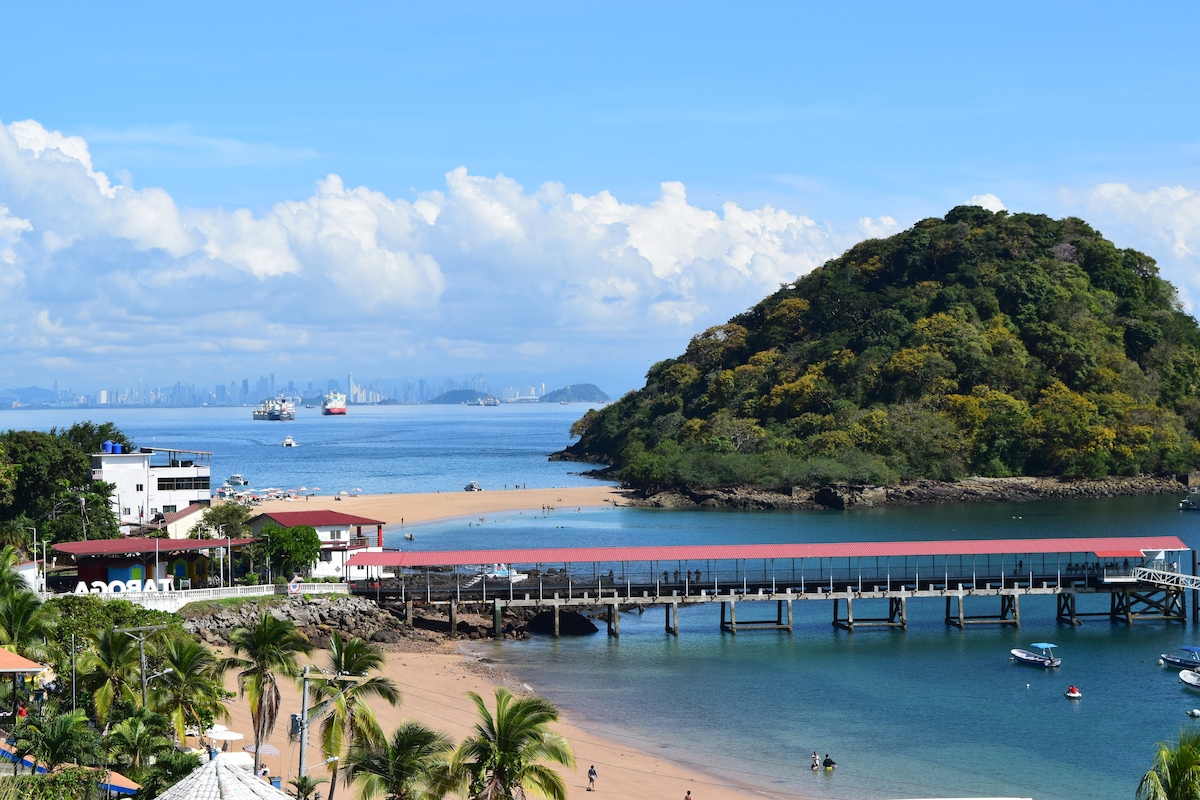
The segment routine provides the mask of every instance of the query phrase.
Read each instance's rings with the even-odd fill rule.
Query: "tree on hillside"
[[[78,659],[78,669],[82,686],[91,697],[96,720],[102,727],[108,722],[109,714],[115,704],[126,703],[133,705],[140,703],[140,661],[138,644],[130,634],[109,629],[94,630],[88,637],[90,647]]]
[[[89,727],[86,714],[82,709],[59,713],[57,705],[49,702],[29,716],[15,730],[15,747],[19,761],[25,757],[32,756],[41,768],[49,772],[62,765],[73,763],[90,766],[98,760],[101,750],[97,735]]]
[[[1159,742],[1153,767],[1145,773],[1139,784],[1136,797],[1140,800],[1200,800],[1200,728],[1182,728],[1176,743]]]
[[[373,675],[364,680],[351,682],[333,679],[318,686],[316,707],[326,700],[332,703],[321,722],[319,735],[322,749],[327,758],[338,757],[329,763],[330,785],[328,800],[334,800],[340,766],[348,748],[360,742],[378,742],[382,735],[371,704],[381,700],[393,706],[400,702],[400,693],[393,679],[379,675]],[[326,669],[336,675],[364,677],[384,667],[384,655],[378,647],[358,637],[345,640],[335,630],[330,636]]]
[[[387,800],[431,800],[445,796],[451,790],[450,757],[453,746],[452,740],[445,734],[433,730],[415,721],[401,723],[389,738],[385,737],[375,742],[360,742],[351,749],[347,761],[348,778],[357,788],[356,797],[360,800],[372,800],[382,795]]]
[[[249,524],[251,513],[249,508],[238,503],[224,502],[213,506],[206,510],[192,532],[192,538],[246,538],[252,533]]]
[[[62,432],[52,428],[51,432],[77,445],[83,453],[89,455],[103,452],[103,442],[108,441],[121,445],[124,452],[133,452],[135,448],[134,442],[112,422],[96,423],[89,421],[75,423]]]
[[[469,796],[477,800],[523,799],[527,788],[551,800],[567,800],[567,790],[561,775],[543,763],[547,761],[573,768],[575,761],[571,747],[565,738],[550,729],[550,725],[558,720],[558,711],[550,702],[536,697],[515,698],[505,687],[495,689],[495,713],[490,710],[481,696],[473,692],[467,693],[478,709],[479,717],[473,733],[462,742],[453,757],[451,769],[455,775],[465,775],[469,780]]]
[[[235,629],[228,639],[234,655],[225,661],[228,668],[237,669],[239,693],[248,697],[255,734],[254,769],[256,774],[260,765],[260,746],[274,728],[279,711],[280,695],[277,681],[280,674],[293,678],[298,673],[298,656],[311,652],[312,646],[290,621],[277,619],[264,611],[252,626]]]
[[[321,544],[320,536],[312,526],[297,526],[285,528],[277,525],[265,525],[260,536],[267,542],[267,550],[271,558],[273,571],[279,576],[308,575],[313,565],[320,556]]]
[[[168,638],[156,654],[164,672],[150,686],[149,703],[153,709],[167,715],[174,729],[176,740],[181,743],[185,741],[186,728],[205,729],[216,719],[228,717],[223,686],[224,662],[216,657],[209,648],[186,633],[181,632]]]

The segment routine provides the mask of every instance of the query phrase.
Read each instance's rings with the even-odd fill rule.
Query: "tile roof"
[[[235,546],[242,547],[257,540],[252,538],[234,539],[208,539],[204,540],[131,537],[58,543],[52,545],[52,550],[77,556],[120,555],[158,552],[162,553],[206,550],[218,547]]]
[[[964,555],[1093,553],[1103,557],[1141,557],[1149,551],[1185,551],[1189,548],[1176,536],[1153,536],[1149,537],[1110,537],[882,542],[798,543],[729,545],[691,545],[439,551],[388,551],[355,554],[347,563],[352,566],[376,566],[409,567],[501,563],[516,564],[614,562],[627,561],[688,561],[746,559],[852,558]]]
[[[224,753],[204,764],[165,792],[157,796],[156,800],[295,800],[291,796],[244,769],[234,765]]]
[[[0,674],[36,674],[45,669],[43,665],[25,658],[7,649],[0,648]]]
[[[383,521],[375,520],[330,510],[314,510],[312,511],[278,512],[265,512],[259,516],[275,521],[284,527],[307,526],[317,527],[339,525],[384,525]]]

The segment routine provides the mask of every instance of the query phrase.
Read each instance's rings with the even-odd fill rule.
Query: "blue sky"
[[[67,4],[7,8],[0,39],[0,387],[38,384],[110,389],[132,384],[215,383],[272,372],[281,378],[484,376],[493,384],[594,382],[613,394],[637,387],[651,363],[678,354],[694,333],[724,320],[866,236],[885,235],[966,202],[1089,220],[1117,243],[1154,255],[1189,309],[1200,290],[1194,241],[1200,232],[1197,11],[1192,5],[1052,4],[553,3],[125,4]]]

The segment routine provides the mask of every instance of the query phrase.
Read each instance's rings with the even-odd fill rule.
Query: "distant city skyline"
[[[201,15],[189,6],[122,7],[63,0],[50,20],[38,4],[13,4],[0,31],[0,386],[129,387],[227,383],[229,375],[473,375],[537,376],[551,386],[590,381],[615,397],[641,385],[652,364],[681,354],[694,334],[730,318],[864,238],[885,236],[961,204],[1084,218],[1116,243],[1153,256],[1189,311],[1200,292],[1200,107],[1194,102],[1200,5],[1171,1],[1148,10],[1118,4],[1071,2],[1026,6],[763,3],[439,4],[269,5],[212,1]]]
[[[319,380],[277,379],[273,374],[207,385],[181,381],[165,386],[138,385],[130,387],[115,386],[83,389],[68,387],[0,387],[0,404],[16,407],[49,405],[66,406],[165,406],[184,407],[205,405],[224,406],[257,405],[267,399],[283,395],[308,401],[318,401],[328,393],[336,391],[345,394],[350,404],[377,404],[383,402],[416,403],[428,402],[450,391],[470,390],[493,396],[503,401],[533,400],[563,386],[548,386],[545,382],[492,385],[481,373],[465,378],[448,377],[430,378],[354,378],[351,373],[341,378],[331,377]],[[27,391],[31,389],[43,391],[47,396]]]

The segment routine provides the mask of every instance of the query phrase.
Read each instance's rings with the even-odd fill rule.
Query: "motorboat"
[[[1180,683],[1184,683],[1186,687],[1200,691],[1200,673],[1193,670],[1182,670],[1179,674]]]
[[[1200,511],[1200,487],[1190,487],[1188,495],[1183,498],[1179,503],[1179,509],[1182,511]]]
[[[1017,648],[1011,650],[1012,659],[1019,663],[1046,668],[1060,667],[1062,660],[1053,653],[1057,645],[1046,642],[1040,642],[1031,644],[1032,650]]]
[[[1200,647],[1194,646],[1181,646],[1179,649],[1184,655],[1163,654],[1160,656],[1159,665],[1172,667],[1177,669],[1200,670]]]
[[[1063,695],[1068,699],[1074,700],[1081,699],[1082,695],[1081,691],[1074,685],[1070,685]]]
[[[282,447],[293,447],[297,446],[295,440],[291,435],[286,435],[282,443]]]
[[[249,482],[240,474],[235,473],[230,475],[225,482],[231,486],[243,486],[248,485]]]
[[[404,539],[408,541],[411,541],[415,539],[415,538],[414,534],[410,533],[405,533],[404,535]]]
[[[482,487],[480,485],[478,481],[472,480],[467,483],[464,487],[464,491],[482,491]]]

